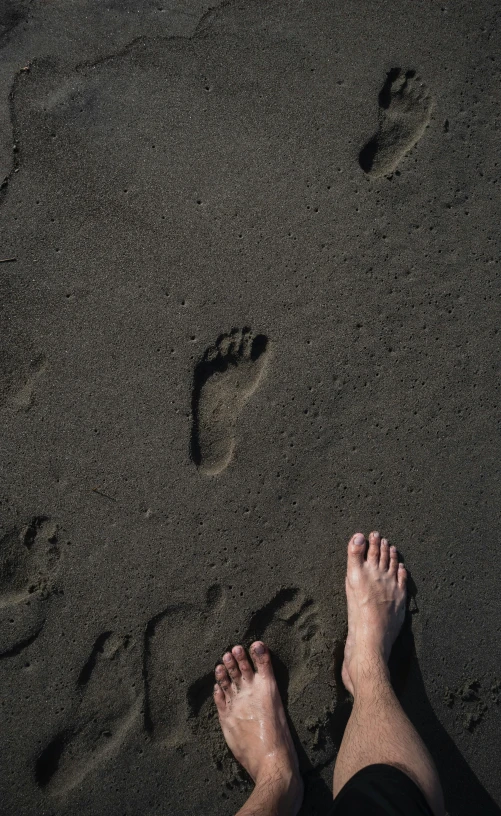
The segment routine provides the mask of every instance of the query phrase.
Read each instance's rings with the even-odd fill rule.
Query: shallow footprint
[[[62,795],[81,783],[83,779],[119,750],[137,719],[142,708],[143,698],[137,681],[140,676],[140,654],[128,635],[122,636],[109,632],[103,632],[97,639],[76,681],[75,694],[75,705],[73,712],[38,757],[35,766],[35,779],[39,787],[51,794]]]
[[[193,409],[193,424],[191,442],[191,456],[196,465],[207,475],[217,475],[230,463],[235,444],[237,419],[244,405],[256,388],[262,376],[268,356],[268,339],[263,335],[253,336],[249,329],[234,330],[229,334],[220,336],[214,346],[209,348],[195,369],[192,403]]]
[[[44,353],[35,347],[26,333],[20,321],[15,318],[15,308],[13,316],[12,291],[7,277],[3,275],[0,279],[0,302],[4,308],[6,317],[2,322],[2,340],[0,348],[0,408],[7,405],[16,410],[28,410],[34,402],[37,383],[48,367],[48,363]]]
[[[403,72],[399,67],[390,71],[379,95],[379,127],[376,133],[363,148],[359,155],[360,166],[369,175],[375,178],[392,173],[402,158],[417,142],[423,134],[429,122],[433,105],[433,100],[425,86],[413,70]]]
[[[293,715],[304,709],[308,712],[308,698],[313,688],[313,696],[319,700],[323,693],[318,689],[318,677],[324,666],[324,657],[327,651],[320,610],[311,598],[306,597],[298,587],[288,587],[280,590],[271,601],[254,613],[248,625],[244,638],[246,644],[256,640],[264,640],[272,650],[275,667],[275,672],[283,700],[287,706],[289,713]],[[310,710],[315,704],[310,700]]]
[[[59,565],[63,545],[67,546],[68,542],[64,530],[56,523],[45,516],[39,516],[31,519],[29,523],[21,529],[14,527],[6,531],[0,539],[0,657],[6,657],[17,653],[35,639],[43,627],[46,617],[49,599],[54,590],[53,584]]]
[[[182,663],[182,656],[178,653],[191,643],[191,628],[193,619],[197,613],[196,608],[189,604],[176,604],[168,607],[148,621],[145,634],[143,673],[145,694],[144,715],[144,723],[146,730],[152,738],[161,740],[166,747],[181,745],[186,739],[186,714],[184,697],[173,677],[173,668],[175,663]],[[176,669],[183,670],[179,664]]]
[[[189,673],[193,656],[193,622],[197,620],[197,647],[203,656],[205,642],[210,643],[213,636],[215,621],[222,616],[226,601],[222,586],[213,583],[207,590],[205,603],[201,608],[198,604],[188,603],[172,604],[148,621],[145,632],[143,672],[144,686],[144,725],[152,739],[161,741],[166,748],[181,746],[189,737],[188,721],[189,709],[185,691],[178,679]]]

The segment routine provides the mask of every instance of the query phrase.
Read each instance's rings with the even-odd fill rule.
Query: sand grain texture
[[[1,76],[0,131],[2,257],[18,260],[0,265],[1,324],[0,405],[3,432],[0,462],[0,680],[3,706],[0,795],[5,816],[145,813],[152,814],[232,813],[242,802],[249,784],[224,750],[210,698],[214,664],[233,643],[263,636],[272,647],[306,779],[305,815],[328,807],[332,767],[349,704],[338,683],[346,621],[344,594],[345,544],[354,529],[379,529],[398,546],[413,577],[414,597],[395,682],[438,764],[451,816],[500,814],[499,749],[499,415],[499,3],[453,4],[230,2],[208,12],[196,3],[79,3],[58,6],[9,2],[0,17]]]

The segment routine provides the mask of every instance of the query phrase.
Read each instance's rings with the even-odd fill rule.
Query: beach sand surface
[[[329,807],[332,769],[351,705],[339,681],[346,622],[344,587],[346,541],[355,530],[379,530],[398,548],[412,578],[409,616],[395,655],[395,682],[406,708],[437,762],[451,816],[500,814],[500,608],[499,604],[500,182],[500,3],[378,2],[229,2],[211,10],[197,2],[28,3],[6,2],[0,18],[1,227],[0,682],[2,704],[0,791],[4,816],[233,814],[251,787],[224,747],[211,697],[214,666],[228,646],[262,637],[270,646],[306,780],[305,815]]]

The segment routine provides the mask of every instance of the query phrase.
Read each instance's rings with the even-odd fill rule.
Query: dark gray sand
[[[7,2],[1,5],[1,261],[1,530],[0,553],[1,812],[7,816],[231,814],[243,801],[249,785],[224,751],[210,697],[213,665],[228,645],[262,636],[272,648],[306,777],[305,813],[319,813],[328,800],[332,769],[349,704],[337,681],[346,624],[344,578],[346,541],[354,530],[380,529],[398,547],[413,578],[413,599],[395,678],[408,710],[438,763],[451,816],[501,813],[499,534],[499,437],[500,79],[500,2],[235,2],[209,12],[198,2]]]

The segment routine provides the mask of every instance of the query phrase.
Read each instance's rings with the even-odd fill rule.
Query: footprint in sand
[[[248,328],[241,330],[234,329],[230,334],[220,336],[214,346],[209,348],[195,368],[192,401],[193,424],[191,440],[191,457],[202,472],[209,475],[215,475],[221,472],[230,462],[235,445],[237,419],[245,403],[256,389],[264,371],[269,352],[268,338],[263,335],[254,336]]]
[[[390,71],[379,95],[379,129],[359,153],[359,161],[361,168],[370,176],[376,178],[392,173],[405,154],[416,144],[423,134],[430,120],[433,104],[433,100],[425,86],[413,70],[403,72],[399,67]]]
[[[207,589],[204,608],[191,603],[172,604],[149,620],[145,633],[143,674],[145,691],[144,710],[144,722],[146,730],[154,740],[159,740],[166,748],[180,746],[190,738],[188,723],[189,709],[186,693],[180,692],[179,677],[190,670],[190,660],[193,656],[193,632],[196,627],[197,654],[203,655],[203,647],[212,645],[215,618],[221,615],[227,600],[220,584],[214,584]]]
[[[97,639],[75,682],[75,705],[71,714],[36,760],[35,769],[35,779],[39,787],[50,794],[59,795],[66,793],[80,783],[92,771],[102,765],[104,761],[117,753],[137,719],[142,708],[143,698],[140,689],[140,654],[129,635],[120,636],[111,632],[104,632]]]
[[[318,672],[318,659],[323,649],[323,639],[319,617],[319,611],[312,599],[305,597],[297,587],[290,587],[281,590],[269,603],[253,615],[243,639],[249,643],[257,639],[264,640],[270,646],[277,660],[277,680],[282,687],[285,703],[292,705],[299,699]]]
[[[37,516],[21,529],[14,527],[7,531],[0,539],[0,658],[15,654],[35,640],[44,625],[49,599],[54,590],[53,584],[59,564],[62,547],[68,544],[64,530],[57,524],[46,516]]]
[[[15,410],[25,411],[29,410],[33,404],[35,388],[39,379],[46,370],[48,365],[44,354],[39,354],[30,360],[24,372],[24,381],[18,385],[18,387],[11,396],[10,403]]]
[[[4,308],[6,316],[2,323],[2,342],[0,346],[0,407],[9,406],[17,411],[28,411],[34,403],[37,387],[42,377],[48,368],[48,362],[45,354],[35,347],[22,327],[16,325],[16,320],[11,320],[8,306],[11,301],[12,294],[7,280],[0,279],[0,302]]]
[[[327,718],[333,703],[334,693],[331,680],[332,660],[322,627],[320,611],[312,599],[307,597],[295,586],[281,589],[270,602],[253,614],[241,641],[247,647],[256,639],[263,639],[272,649],[274,668],[281,695],[302,747],[301,766],[304,771],[321,766],[332,759],[334,748],[330,739],[318,736],[322,732],[323,721],[311,726],[311,711],[324,712]],[[235,782],[242,778],[239,769],[225,746],[212,697],[215,674],[211,671],[192,683],[188,690],[188,701],[190,713],[190,724],[197,739],[203,743],[209,753],[230,782]]]

